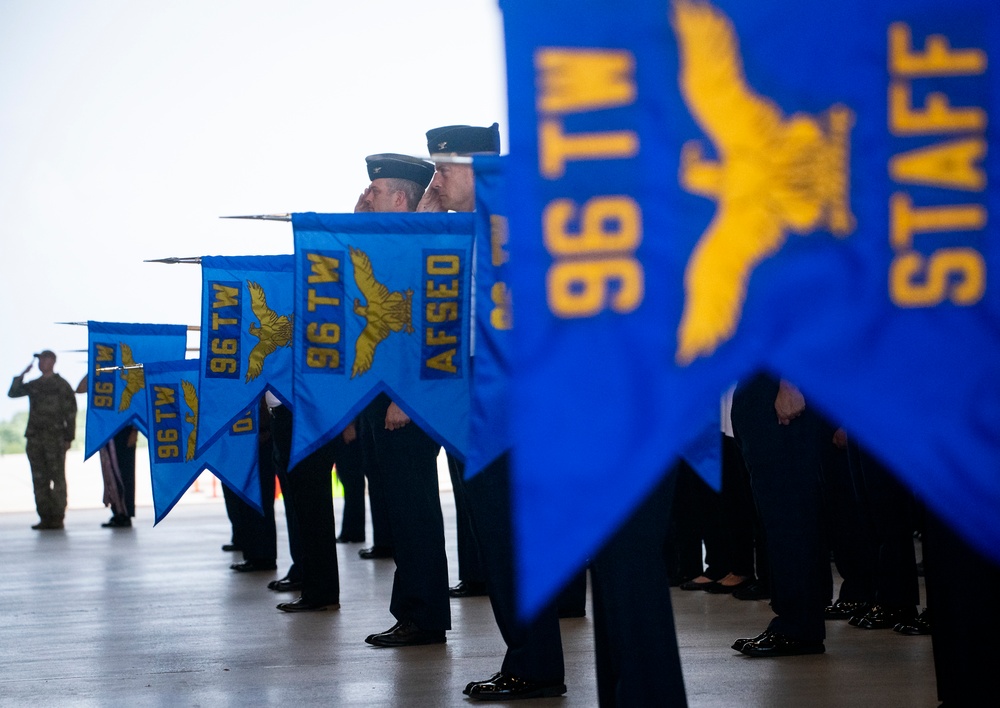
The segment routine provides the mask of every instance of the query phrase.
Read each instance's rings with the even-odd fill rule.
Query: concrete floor
[[[140,508],[136,527],[126,531],[99,528],[110,514],[104,509],[70,509],[64,531],[32,532],[35,515],[26,511],[0,513],[0,706],[429,706],[459,706],[474,703],[460,693],[468,681],[486,678],[498,669],[504,648],[485,597],[452,601],[453,628],[445,645],[394,650],[369,647],[363,638],[394,623],[388,611],[393,561],[363,561],[355,555],[361,544],[338,545],[342,593],[341,611],[292,615],[275,610],[276,602],[295,597],[266,590],[267,581],[281,576],[289,563],[279,502],[279,572],[236,574],[227,567],[240,556],[220,551],[230,534],[222,503],[181,504],[154,529],[151,508]],[[841,622],[829,623],[826,655],[751,661],[728,648],[736,637],[756,635],[772,617],[766,602],[740,602],[730,597],[672,590],[689,704],[693,706],[869,706],[910,708],[937,705],[929,637],[903,637],[891,631],[863,631]],[[531,701],[526,705],[571,708],[597,705],[590,618],[562,621],[569,691],[564,698]],[[442,499],[454,559],[454,508],[448,493]]]

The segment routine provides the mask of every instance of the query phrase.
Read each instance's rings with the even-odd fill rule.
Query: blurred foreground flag
[[[269,390],[286,405],[292,405],[292,375],[293,283],[294,259],[292,255],[231,257],[207,256],[201,258],[202,276],[202,298],[200,392],[205,403],[199,420],[198,451],[205,450],[217,439],[227,433],[235,422],[245,417],[246,410],[254,407],[265,390]]]
[[[511,447],[509,424],[510,351],[513,337],[513,300],[509,282],[511,267],[507,245],[509,241],[506,194],[505,157],[487,155],[474,157],[476,208],[475,326],[476,330],[472,389],[470,446],[465,471],[467,477],[473,476]],[[707,483],[718,490],[721,483],[721,452],[719,441],[718,404],[712,403],[703,409],[703,427],[681,454]],[[601,471],[591,468],[559,471],[568,486],[591,482],[595,485],[601,484]]]
[[[472,260],[473,214],[411,213],[309,214],[292,214],[295,242],[294,424],[290,468],[342,431],[377,394],[385,391],[425,432],[464,460],[469,434],[470,279]]]
[[[992,0],[847,0],[837,3],[717,0],[546,2],[504,0],[510,116],[509,215],[516,334],[512,354],[515,512],[523,609],[531,612],[600,545],[652,487],[731,381],[763,367],[781,375],[886,462],[926,501],[978,547],[1000,559],[1000,291],[997,287],[999,190],[987,188],[1000,177],[998,56],[1000,45],[1000,6]],[[601,485],[568,483],[559,473],[591,469]]]
[[[486,155],[474,157],[476,210],[475,215],[475,256],[476,260],[475,295],[475,338],[474,367],[472,373],[471,432],[465,471],[467,477],[473,476],[510,448],[508,391],[509,387],[509,354],[513,326],[510,290],[508,286],[509,254],[507,249],[508,233],[504,157]]]
[[[202,471],[209,470],[233,491],[259,512],[263,514],[258,473],[258,405],[253,405],[220,436],[203,451],[196,453],[197,430],[199,425],[198,360],[179,360],[144,365],[150,424],[148,440],[155,523],[160,523]]]
[[[88,321],[88,382],[85,457],[89,458],[109,441],[126,425],[134,425],[148,436],[146,397],[142,364],[154,361],[184,359],[188,329],[182,325],[170,325],[100,322]],[[102,368],[116,370],[97,371]]]

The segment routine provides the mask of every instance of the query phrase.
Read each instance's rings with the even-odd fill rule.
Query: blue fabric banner
[[[511,447],[508,419],[509,413],[508,395],[510,379],[509,365],[512,327],[511,294],[507,284],[509,266],[506,185],[503,163],[506,158],[491,155],[474,157],[476,206],[475,219],[475,334],[473,358],[470,444],[465,469],[466,478],[474,475]]]
[[[144,369],[134,365],[157,361],[183,359],[185,355],[187,331],[186,326],[127,323],[115,323],[88,321],[88,379],[85,458],[89,458],[111,440],[117,432],[127,425],[134,425],[146,435],[148,431]],[[98,371],[99,368],[132,367],[109,371]]]
[[[463,460],[468,447],[469,421],[470,278],[472,263],[473,214],[396,213],[327,214],[292,214],[295,237],[295,330],[294,359],[295,413],[291,459],[292,466],[340,432],[379,392],[385,392],[429,435]]]
[[[183,494],[204,470],[210,471],[259,513],[263,514],[258,465],[258,405],[253,405],[204,451],[196,452],[197,431],[200,424],[200,412],[198,382],[199,360],[185,360],[151,363],[144,366],[150,426],[148,441],[155,523],[159,523],[177,503]]]
[[[255,405],[265,390],[269,390],[286,405],[292,406],[292,337],[294,313],[293,279],[294,259],[293,255],[232,257],[202,256],[202,304],[200,389],[205,405],[199,422],[198,451],[205,450],[245,415],[245,411]]]
[[[511,447],[509,417],[510,355],[513,320],[511,291],[508,284],[510,267],[509,262],[506,181],[503,165],[506,158],[491,155],[474,157],[476,186],[475,307],[476,337],[474,341],[470,449],[465,470],[466,477],[471,477]],[[701,431],[681,454],[699,475],[715,490],[721,486],[721,452],[719,440],[718,404],[705,407]]]
[[[980,548],[1000,558],[1000,437],[995,433],[1000,414],[1000,291],[987,274],[999,267],[995,220],[1000,192],[986,188],[1000,166],[996,137],[1000,87],[987,55],[1000,46],[1000,5],[992,1],[897,0],[808,3],[685,0],[614,2],[504,0],[510,116],[509,213],[517,330],[512,356],[515,511],[523,608],[530,613],[611,533],[659,479],[668,462],[695,436],[700,414],[734,380],[762,367],[794,382],[815,405],[889,464],[922,498]]]

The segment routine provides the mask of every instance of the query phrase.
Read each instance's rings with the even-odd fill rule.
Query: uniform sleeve
[[[23,397],[28,395],[28,390],[23,381],[23,375],[21,376],[17,376],[13,378],[11,386],[8,392],[8,396],[11,398]]]
[[[64,430],[66,442],[72,442],[75,437],[77,408],[76,397],[68,382],[65,387],[65,392],[63,398],[63,409],[65,424]]]

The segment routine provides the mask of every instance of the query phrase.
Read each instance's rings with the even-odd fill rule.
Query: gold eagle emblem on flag
[[[358,337],[355,347],[355,356],[353,364],[351,378],[363,374],[371,368],[377,345],[393,332],[405,331],[408,335],[414,331],[411,323],[412,317],[412,301],[413,289],[391,292],[386,286],[376,280],[371,262],[367,254],[359,249],[349,247],[355,282],[368,304],[362,305],[359,298],[354,299],[353,312],[366,319],[366,325]]]
[[[790,233],[806,235],[824,227],[840,238],[853,232],[855,222],[847,202],[849,185],[849,135],[855,119],[852,110],[836,104],[820,117],[799,113],[786,118],[775,102],[754,92],[745,79],[737,35],[730,19],[709,3],[699,0],[674,0],[671,20],[678,42],[680,58],[680,92],[693,118],[712,142],[717,160],[704,158],[702,140],[690,140],[683,146],[680,159],[679,182],[686,191],[717,201],[715,216],[693,250],[686,267],[684,281],[685,302],[678,332],[677,363],[685,366],[698,357],[710,355],[736,332],[751,274],[760,263],[780,250]]]
[[[141,367],[133,368],[126,367],[136,367],[136,363],[130,346],[124,342],[120,342],[120,347],[122,363],[122,369],[120,376],[126,383],[121,396],[118,412],[124,412],[130,407],[133,396],[145,387],[144,371]]]
[[[247,281],[247,286],[251,296],[252,311],[260,324],[260,327],[251,322],[247,331],[259,340],[249,354],[245,384],[256,378],[262,373],[265,359],[279,348],[292,346],[293,326],[294,314],[280,316],[268,306],[264,289],[257,282]]]
[[[194,459],[195,455],[197,430],[198,426],[198,411],[199,403],[196,389],[193,383],[182,379],[181,383],[183,391],[184,400],[190,412],[185,414],[185,421],[193,426],[186,443],[186,454],[185,461],[190,461]]]

